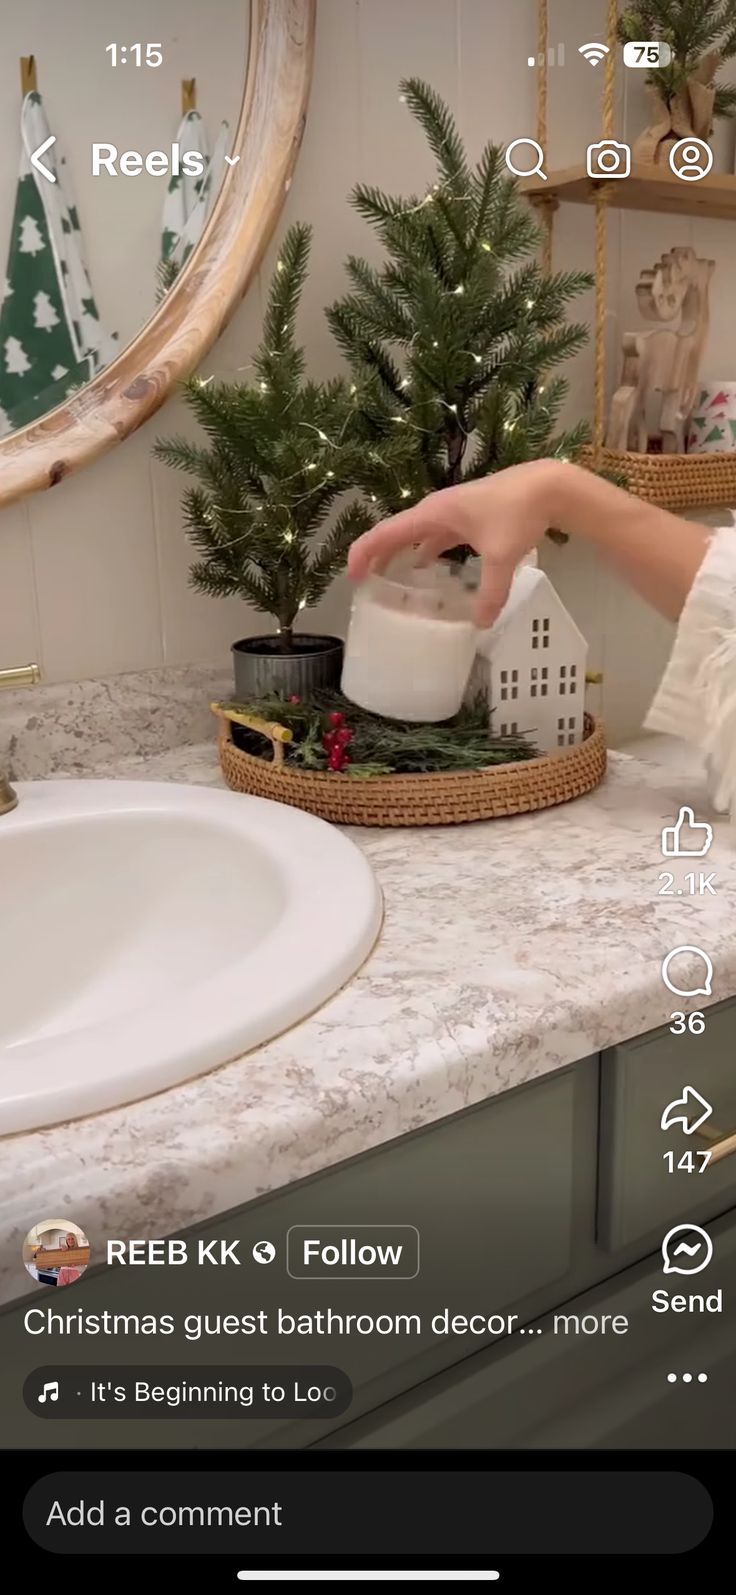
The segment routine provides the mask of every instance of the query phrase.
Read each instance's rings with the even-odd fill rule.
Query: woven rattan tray
[[[400,775],[359,780],[346,775],[298,770],[286,764],[283,747],[289,736],[280,725],[238,717],[239,722],[269,738],[274,749],[271,761],[236,748],[232,739],[232,723],[225,709],[212,705],[219,719],[219,757],[225,780],[231,789],[296,806],[334,823],[364,826],[394,827],[453,824],[511,816],[562,804],[593,790],[602,779],[606,768],[606,741],[602,725],[586,714],[584,740],[573,748],[527,761],[501,765],[482,771]]]

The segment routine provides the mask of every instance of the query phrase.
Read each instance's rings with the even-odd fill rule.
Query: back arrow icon
[[[53,134],[41,144],[30,156],[31,165],[47,180],[54,184],[57,180],[56,175],[48,168],[44,166],[40,158],[56,142],[56,138]]]

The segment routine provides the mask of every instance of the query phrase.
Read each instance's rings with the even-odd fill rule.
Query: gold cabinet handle
[[[725,1133],[716,1127],[704,1126],[696,1132],[696,1136],[700,1141],[705,1142],[711,1152],[709,1163],[710,1166],[736,1153],[736,1131]]]

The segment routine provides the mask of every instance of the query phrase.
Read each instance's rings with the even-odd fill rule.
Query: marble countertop
[[[662,957],[676,945],[694,943],[707,949],[715,968],[712,1002],[736,994],[736,839],[727,822],[712,815],[702,779],[691,766],[612,754],[607,781],[589,797],[544,813],[484,824],[413,831],[353,831],[376,871],[386,899],[385,925],[374,952],[355,979],[311,1018],[253,1053],[167,1092],[96,1117],[0,1141],[0,1300],[22,1293],[18,1264],[21,1242],[31,1220],[48,1211],[70,1215],[100,1242],[109,1235],[150,1236],[170,1233],[592,1054],[604,1047],[662,1025],[679,1002],[666,991],[660,975]],[[707,866],[716,873],[716,897],[658,897],[661,829],[686,801],[716,824]],[[90,774],[220,783],[212,745],[103,762]]]

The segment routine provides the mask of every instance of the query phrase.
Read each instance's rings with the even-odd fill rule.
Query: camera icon
[[[602,140],[587,147],[586,157],[587,173],[589,177],[602,180],[627,178],[630,174],[631,166],[631,151],[629,145],[613,140]]]

